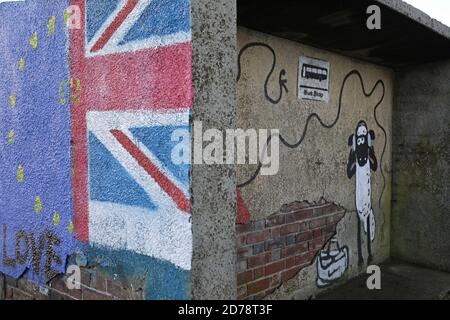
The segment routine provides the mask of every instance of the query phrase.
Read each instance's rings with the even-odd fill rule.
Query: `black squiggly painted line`
[[[381,104],[384,98],[385,94],[385,89],[383,85],[383,95],[382,100],[378,102],[374,109],[374,118],[377,125],[382,131],[384,135],[385,141],[380,159],[380,171],[382,175],[383,181],[383,186],[382,191],[379,198],[379,207],[381,210],[383,209],[381,204],[382,202],[382,197],[383,197],[386,185],[386,180],[383,169],[383,160],[385,153],[387,145],[387,133],[385,129],[380,123],[377,117],[377,110]]]
[[[374,116],[377,124],[383,132],[385,136],[385,141],[380,161],[380,169],[383,179],[383,187],[379,202],[381,209],[381,200],[384,193],[385,185],[385,178],[382,166],[382,163],[387,143],[387,135],[386,130],[382,127],[377,118],[376,112],[378,108],[384,100],[385,94],[385,83],[381,80],[377,81],[371,91],[367,92],[364,83],[362,76],[358,70],[352,70],[345,76],[340,90],[338,110],[335,120],[330,124],[325,124],[317,113],[313,113],[308,116],[306,123],[299,141],[292,144],[285,140],[280,134],[278,135],[281,142],[287,147],[293,149],[298,148],[304,140],[306,136],[309,124],[312,119],[316,119],[322,127],[329,129],[333,128],[337,123],[340,117],[342,106],[343,93],[346,83],[351,76],[356,75],[360,82],[363,93],[368,99],[373,94],[379,85],[381,85],[383,90],[382,96],[374,109]],[[242,188],[252,183],[259,174],[262,166],[261,162],[259,162],[258,167],[254,174],[245,182],[238,185],[238,188]],[[265,146],[266,150],[273,136],[274,135],[269,135]]]
[[[276,99],[271,98],[268,93],[268,84],[271,77],[274,71],[276,64],[276,54],[273,48],[268,45],[264,43],[258,42],[253,42],[255,43],[250,43],[244,46],[240,51],[238,57],[238,69],[237,82],[239,82],[241,75],[241,60],[242,56],[247,49],[254,47],[261,46],[269,49],[273,56],[273,64],[269,73],[266,78],[264,86],[265,96],[272,104],[278,104],[282,97],[283,93],[283,89],[288,93],[287,83],[287,79],[285,79],[286,72],[283,68],[280,72],[279,76],[280,94],[278,98]]]

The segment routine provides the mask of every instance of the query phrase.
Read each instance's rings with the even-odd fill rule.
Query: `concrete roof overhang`
[[[400,0],[241,0],[237,0],[238,15],[238,25],[273,35],[331,51],[366,61],[394,68],[402,67],[436,61],[450,58],[450,28],[433,19],[421,11]],[[379,5],[381,9],[381,30],[369,30],[366,23],[369,16],[366,12],[367,8],[373,4]]]

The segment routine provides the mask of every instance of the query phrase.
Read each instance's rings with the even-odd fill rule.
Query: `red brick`
[[[12,288],[12,299],[15,300],[33,300],[33,296],[17,288]]]
[[[255,232],[247,235],[247,239],[246,243],[249,244],[253,244],[257,243],[262,242],[270,238],[270,230],[263,230],[261,231]]]
[[[237,254],[239,258],[247,258],[253,255],[252,253],[253,247],[251,246],[247,246],[245,247],[241,247],[237,249]]]
[[[11,287],[17,287],[18,285],[18,280],[12,277],[5,275],[5,280],[6,284],[10,286]]]
[[[270,227],[277,226],[285,224],[286,218],[285,220],[286,216],[285,214],[281,214],[271,217],[269,217],[266,221],[266,227]]]
[[[336,213],[332,215],[327,217],[327,224],[330,225],[336,225],[345,215],[345,211],[341,211],[343,212]]]
[[[309,219],[313,217],[314,213],[313,209],[303,209],[303,210],[290,214],[292,215],[294,220],[297,221],[303,221]]]
[[[325,242],[324,238],[322,236],[321,238],[317,238],[312,240],[308,242],[309,244],[309,251],[314,251],[320,249],[324,246]]]
[[[321,206],[314,207],[314,216],[317,216],[315,217],[326,215],[327,208],[331,205],[328,202],[327,204],[319,205]]]
[[[304,242],[312,239],[313,237],[313,233],[311,232],[303,232],[305,233],[301,233],[296,236],[296,242]]]
[[[27,280],[27,278],[23,277],[21,278],[19,278],[17,282],[17,288],[21,289],[22,291],[29,292],[33,292],[35,288],[33,283]]]
[[[266,276],[279,272],[285,268],[285,261],[283,260],[267,265],[265,268],[265,274]]]
[[[253,281],[253,271],[245,271],[247,272],[239,273],[237,277],[237,282],[238,286],[245,284],[249,282]]]
[[[304,243],[300,243],[284,248],[282,253],[283,257],[288,257],[293,255],[297,255],[308,251],[308,243],[306,242],[302,242]]]
[[[264,230],[266,227],[266,221],[264,220],[259,220],[261,221],[256,221],[252,223],[253,225],[253,229],[256,231]]]
[[[315,256],[314,252],[308,252],[308,253],[296,256],[295,259],[295,265],[300,266],[302,266],[312,264],[315,257]]]
[[[81,282],[83,285],[90,286],[91,280],[91,272],[89,270],[85,269],[81,269]]]
[[[91,279],[91,287],[97,290],[98,291],[105,292],[107,291],[106,284],[106,279],[97,273],[93,273]]]
[[[237,247],[241,247],[241,246],[246,244],[247,237],[245,236],[247,235],[238,235],[236,239],[236,241]]]
[[[271,260],[271,253],[269,252],[270,253],[265,253],[260,255],[248,258],[248,267],[249,269],[257,267],[265,264]]]
[[[286,236],[285,240],[286,244],[286,246],[288,246],[296,243],[296,238],[294,234],[289,234],[291,235]]]
[[[271,228],[271,237],[272,239],[276,239],[280,238],[280,231],[282,227],[281,226],[277,227]]]
[[[252,223],[247,223],[249,224],[237,224],[236,227],[236,233],[239,234],[246,233],[252,231],[253,231],[253,227]]]
[[[64,300],[65,301],[70,300],[74,300],[73,298],[68,295],[65,294],[53,289],[50,289],[49,292],[49,300],[53,300],[60,301]]]
[[[265,250],[265,243],[259,243],[254,245],[253,244],[253,249],[252,251],[253,255],[257,255],[263,253]]]
[[[288,257],[285,261],[285,268],[288,269],[294,266],[295,266],[295,256],[290,256],[292,257]]]
[[[326,225],[326,218],[319,218],[321,219],[317,219],[310,221],[309,225],[310,227],[310,229],[315,229],[322,226]]]
[[[107,292],[113,296],[119,298],[119,299],[128,300],[130,297],[130,295],[128,291],[121,286],[117,284],[110,280],[107,280]]]
[[[286,225],[281,227],[280,231],[280,235],[283,236],[288,235],[293,233],[297,233],[299,230],[299,224],[295,223],[296,224],[292,224]]]
[[[51,281],[50,285],[49,285],[51,290],[52,289],[58,291],[58,293],[61,293],[65,295],[64,299],[66,299],[70,297],[76,299],[81,300],[82,296],[81,289],[69,289],[67,285],[67,278],[62,276],[58,276]],[[79,283],[75,282],[74,285],[77,286],[81,287],[81,283]],[[87,283],[87,287],[91,284]]]
[[[80,300],[82,299],[82,290],[80,289],[74,289],[72,290],[68,290],[67,295],[75,299]]]
[[[261,267],[254,270],[254,280],[257,280],[263,277],[264,275],[264,267]]]
[[[301,223],[299,224],[299,228],[298,232],[300,233],[305,232],[310,230],[309,223],[307,222],[303,222],[305,223]]]
[[[277,261],[281,259],[282,257],[282,249],[280,248],[276,249],[275,249],[271,251],[271,261]]]
[[[318,238],[322,236],[322,229],[316,229],[312,231],[313,235],[313,238]]]
[[[248,284],[247,289],[247,294],[250,295],[256,294],[262,292],[263,292],[269,288],[270,286],[270,278],[265,278],[258,281]]]
[[[8,301],[8,299],[12,299],[13,297],[13,288],[9,286],[6,286],[5,295],[5,297]]]
[[[83,293],[82,291],[83,299],[84,300],[112,300],[113,298],[112,296],[104,294],[105,293],[99,293],[90,289],[86,288],[83,288]]]
[[[285,282],[291,279],[296,276],[301,269],[301,267],[297,266],[295,267],[285,271],[281,274],[281,278],[282,282]]]
[[[280,248],[284,247],[285,243],[285,238],[281,237],[283,238],[271,239],[267,240],[265,243],[265,250],[268,251],[272,250],[273,249]]]
[[[65,279],[64,277],[59,276],[52,280],[50,284],[51,288],[52,288],[62,293],[68,293],[69,290],[66,284]]]
[[[330,216],[326,218],[326,224],[329,225],[334,225],[334,217],[336,216]]]

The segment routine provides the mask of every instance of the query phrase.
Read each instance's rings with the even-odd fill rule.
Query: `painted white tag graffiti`
[[[318,287],[324,287],[328,286],[332,284],[341,278],[347,269],[349,264],[349,250],[347,246],[339,247],[339,243],[336,239],[332,239],[329,244],[328,249],[322,249],[317,258],[317,279],[316,283]]]

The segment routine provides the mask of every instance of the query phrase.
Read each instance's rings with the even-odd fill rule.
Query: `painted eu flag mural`
[[[69,5],[68,1],[27,1],[21,2],[2,3],[0,13],[2,24],[0,31],[0,40],[3,48],[0,52],[0,133],[0,236],[0,271],[12,276],[17,277],[26,272],[30,279],[43,282],[64,270],[67,257],[74,250],[75,242],[73,234],[72,209],[70,143],[71,136],[70,125],[70,86],[68,57],[69,33],[64,24],[64,10]]]

